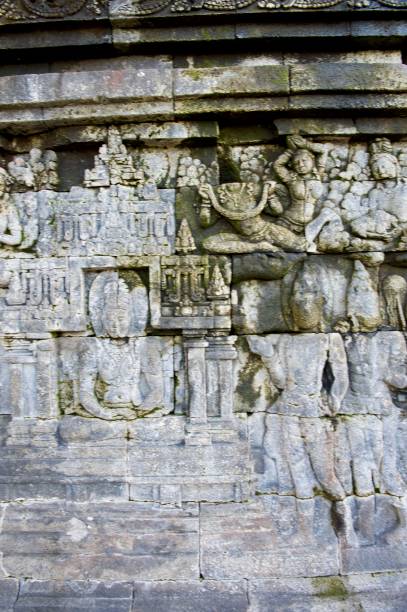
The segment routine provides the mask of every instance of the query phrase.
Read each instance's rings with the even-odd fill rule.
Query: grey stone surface
[[[84,610],[94,610],[100,612],[132,612],[133,588],[130,583],[118,582],[72,581],[40,581],[28,580],[21,583],[18,599],[14,608],[15,612],[25,612],[37,610],[66,610],[70,612]]]
[[[5,513],[0,540],[4,570],[11,576],[29,576],[37,580],[132,580],[136,576],[141,580],[197,579],[199,575],[198,558],[199,553],[197,508],[193,505],[180,509],[169,508],[159,509],[150,504],[137,504],[128,502],[81,504],[65,502],[29,502],[25,503],[11,503],[4,508]]]
[[[265,578],[269,577],[334,575],[338,573],[338,552],[337,543],[330,520],[330,511],[329,504],[321,498],[310,500],[302,500],[287,496],[271,496],[258,498],[248,504],[235,504],[203,505],[201,512],[201,570],[205,579]]]
[[[248,608],[246,583],[234,581],[222,582],[211,580],[212,581],[179,582],[155,583],[134,583],[134,612],[142,612],[153,609],[158,612],[194,612],[209,611],[214,612],[220,610],[227,612],[245,612]]]
[[[11,579],[2,578],[0,581],[0,601],[1,609],[5,612],[14,612],[14,605],[17,600],[17,597],[19,589],[19,585],[17,580]]]
[[[251,581],[249,585],[249,598],[251,605],[251,611],[258,612],[266,610],[272,612],[279,610],[292,611],[303,611],[322,612],[328,608],[336,612],[365,610],[369,612],[385,610],[392,612],[400,612],[405,606],[405,575],[401,574],[387,575],[374,575],[366,574],[363,576],[337,577],[321,577],[313,579],[280,579]]]

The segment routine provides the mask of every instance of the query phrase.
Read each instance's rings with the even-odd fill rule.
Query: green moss
[[[200,81],[202,78],[202,73],[201,69],[193,68],[188,68],[187,71],[188,77],[193,80],[196,81]]]
[[[253,387],[253,381],[255,376],[262,366],[261,360],[253,357],[246,365],[240,376],[236,391],[240,396],[245,404],[249,409],[253,407],[256,402],[260,397],[260,389]]]
[[[348,592],[345,586],[340,577],[336,576],[329,577],[324,577],[316,578],[312,579],[313,585],[317,590],[316,596],[320,598],[333,598],[341,600],[345,600],[348,596]]]

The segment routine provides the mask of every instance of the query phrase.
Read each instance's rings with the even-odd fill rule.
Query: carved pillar
[[[196,425],[205,424],[207,421],[207,396],[206,373],[206,350],[208,343],[205,337],[205,332],[202,330],[194,330],[190,332],[184,332],[184,345],[185,349],[189,400],[189,419],[190,423]]]
[[[234,345],[236,340],[235,336],[217,336],[209,338],[209,345],[206,351],[207,363],[208,412],[208,414],[219,417],[225,422],[231,423],[233,419],[233,401],[234,393],[233,370],[233,362],[237,357],[237,353]]]

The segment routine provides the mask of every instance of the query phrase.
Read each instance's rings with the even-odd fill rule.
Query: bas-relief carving
[[[153,307],[152,320],[155,327],[166,329],[195,329],[199,330],[216,329],[227,331],[230,327],[231,301],[230,289],[231,275],[231,265],[227,257],[219,257],[191,254],[196,251],[195,243],[187,221],[183,219],[180,225],[175,242],[176,255],[160,258],[160,266],[155,268],[152,275]]]
[[[333,500],[342,527],[340,533],[346,547],[365,546],[365,530],[374,538],[367,544],[388,544],[405,538],[407,510],[405,499],[406,485],[400,473],[400,455],[398,435],[400,407],[395,395],[407,387],[407,353],[405,336],[400,332],[383,332],[375,334],[354,334],[342,337],[338,334],[318,334],[247,336],[250,351],[259,356],[269,378],[262,381],[272,387],[265,413],[257,413],[252,422],[252,440],[257,449],[261,448],[259,486],[262,491],[311,499],[318,491]],[[390,518],[380,526],[380,512],[390,513]],[[364,519],[357,518],[361,511]]]
[[[86,330],[87,320],[85,306],[86,291],[85,286],[85,275],[87,270],[111,267],[113,259],[107,258],[73,258],[69,260],[62,258],[30,259],[6,259],[0,262],[0,314],[1,334],[41,334],[49,332],[78,332]]]
[[[203,246],[218,245],[214,253],[202,254],[186,217],[175,232],[174,190],[158,190],[124,145],[117,130],[111,127],[108,140],[95,158],[95,168],[86,173],[85,185],[62,195],[40,183],[8,182],[11,170],[4,171],[5,201],[13,204],[24,236],[28,258],[4,259],[0,268],[0,312],[3,333],[20,336],[0,346],[0,380],[5,390],[0,412],[15,417],[55,418],[85,422],[128,421],[128,471],[125,476],[132,500],[180,506],[187,501],[232,502],[239,506],[259,492],[267,521],[286,511],[295,528],[285,542],[279,521],[271,548],[301,547],[316,556],[321,533],[333,533],[330,507],[349,568],[355,566],[366,549],[399,545],[405,535],[406,512],[403,455],[400,449],[400,414],[407,382],[405,337],[400,331],[372,332],[378,329],[406,329],[407,275],[402,255],[371,252],[337,256],[304,253],[320,246],[320,234],[337,223],[349,234],[349,222],[343,223],[342,199],[332,206],[332,181],[369,183],[367,198],[381,180],[371,177],[368,162],[399,162],[403,148],[380,141],[368,152],[365,147],[339,148],[291,136],[285,152],[279,151],[270,162],[255,146],[239,153],[243,182],[217,185],[217,170],[191,156],[182,158],[177,187],[199,190],[202,198],[198,211],[204,224],[217,216],[229,219],[234,231],[208,237]],[[139,219],[135,240],[127,231],[135,215],[167,215],[166,230]],[[233,333],[292,332],[296,334],[251,335],[239,340],[230,334],[233,303]],[[394,177],[386,187],[399,198],[399,183]],[[300,240],[306,245],[299,254],[283,254],[280,249],[295,250]],[[27,164],[20,177],[34,175]],[[360,222],[372,213],[365,205]],[[58,339],[39,339],[56,331]],[[105,252],[111,257],[84,257]]]
[[[321,10],[339,6],[344,10],[377,8],[381,6],[392,8],[406,8],[405,3],[401,0],[357,0],[256,0],[219,0],[112,0],[111,5],[112,16],[146,16],[162,12],[172,13],[223,12],[232,12],[247,11],[249,6],[254,10],[258,9],[270,11],[311,10]]]
[[[370,332],[380,329],[406,330],[407,286],[405,263],[396,256],[385,256],[380,253],[354,254],[348,257],[322,256],[301,256],[291,260],[285,257],[249,256],[234,258],[233,275],[237,282],[232,284],[233,304],[232,324],[238,333],[255,333],[291,331],[296,332],[322,332],[337,331]]]
[[[197,188],[202,199],[198,217],[203,228],[211,227],[221,217],[234,228],[234,233],[222,232],[203,239],[203,247],[209,251],[223,253],[241,253],[282,251],[343,252],[399,250],[404,248],[404,210],[406,198],[405,153],[403,146],[395,145],[383,137],[370,143],[369,151],[358,145],[346,147],[323,143],[316,143],[297,135],[287,137],[287,150],[263,168],[261,182],[258,173],[246,168],[251,164],[242,160],[240,170],[241,182],[225,183],[218,186],[203,183]]]
[[[56,356],[54,340],[31,341],[15,338],[2,338],[0,342],[0,386],[1,390],[0,409],[0,414],[11,415],[18,418],[23,417],[29,417],[52,418],[57,416]]]
[[[93,331],[97,337],[69,339],[65,338],[60,339],[61,403],[65,413],[99,418],[107,420],[125,419],[129,420],[152,413],[156,416],[166,414],[173,410],[173,359],[171,338],[145,337],[149,314],[149,308],[147,290],[138,274],[133,272],[122,278],[115,270],[98,273],[91,284],[89,295],[89,310]]]
[[[72,16],[78,13],[84,9],[88,10],[90,15],[96,16],[101,14],[103,10],[107,5],[107,0],[71,0],[68,2],[65,0],[18,0],[17,2],[13,0],[0,0],[0,19],[3,21],[13,21],[43,19],[59,19]]]
[[[168,255],[173,253],[175,232],[174,209],[175,191],[165,189],[151,191],[147,188],[138,191],[133,187],[115,185],[96,189],[73,187],[68,194],[57,194],[49,203],[48,217],[41,224],[36,250],[40,256],[66,255],[77,256],[100,255]]]

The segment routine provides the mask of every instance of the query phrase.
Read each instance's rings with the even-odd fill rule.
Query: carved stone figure
[[[367,212],[350,223],[352,232],[363,239],[375,239],[388,242],[400,236],[407,227],[407,182],[400,178],[399,162],[397,158],[392,152],[392,144],[386,139],[378,139],[370,146],[370,167],[376,184],[368,193],[363,205],[367,207]]]
[[[0,249],[0,255],[7,253],[11,247],[15,247],[22,243],[23,237],[22,228],[17,210],[10,201],[10,196],[9,191],[12,180],[8,174],[4,169],[0,168],[0,244],[5,246]]]
[[[361,261],[355,259],[353,274],[347,292],[347,313],[352,325],[353,331],[371,331],[377,329],[382,322],[378,292],[373,283],[368,271]]]
[[[91,315],[94,328],[99,336],[108,336],[104,339],[97,338],[85,343],[80,359],[79,382],[79,401],[81,406],[88,415],[108,420],[123,419],[131,419],[161,407],[164,405],[162,373],[154,361],[149,353],[143,353],[148,347],[142,338],[129,339],[129,336],[144,334],[148,308],[146,292],[139,278],[140,284],[130,292],[124,280],[119,278],[116,273],[105,272],[97,277],[91,290]],[[145,385],[142,390],[142,376]]]
[[[238,233],[222,233],[206,238],[203,242],[204,247],[209,251],[221,253],[240,253],[262,251],[275,251],[285,248],[292,251],[300,251],[305,249],[305,240],[286,227],[265,219],[262,215],[268,205],[271,213],[275,208],[275,200],[272,196],[276,185],[273,181],[265,182],[259,202],[256,197],[256,185],[252,183],[227,183],[215,188],[208,184],[203,185],[198,189],[202,199],[200,214],[200,222],[203,227],[208,227],[216,222],[219,215],[228,221]]]
[[[14,180],[13,191],[26,191],[31,188],[36,191],[47,190],[56,190],[59,184],[58,163],[58,159],[57,155],[54,151],[50,150],[43,151],[37,148],[33,148],[27,156],[18,156],[8,163],[8,171]]]
[[[393,397],[393,390],[407,388],[407,374],[406,370],[407,352],[405,340],[401,332],[382,332],[375,335],[356,334],[348,338],[346,342],[346,349],[349,372],[349,389],[341,408],[341,414],[367,414],[378,415],[382,418],[383,426],[383,437],[385,448],[382,467],[377,464],[376,468],[382,479],[383,492],[395,495],[401,495],[403,490],[396,466],[397,462],[397,444],[396,440],[399,409],[395,405]],[[359,459],[363,461],[363,457],[359,455]]]
[[[382,284],[382,288],[385,300],[386,312],[389,325],[397,329],[405,330],[407,325],[405,315],[405,308],[407,292],[407,281],[401,276],[393,274],[386,277]]]
[[[311,245],[315,234],[314,226],[318,227],[327,220],[326,215],[314,220],[316,205],[321,197],[323,192],[322,180],[325,173],[328,147],[322,144],[311,142],[299,136],[287,136],[288,149],[274,162],[274,170],[283,183],[287,186],[290,198],[290,204],[284,209],[280,203],[282,216],[279,222],[299,234],[303,233],[308,234],[308,241]],[[313,228],[309,226],[314,219]]]

